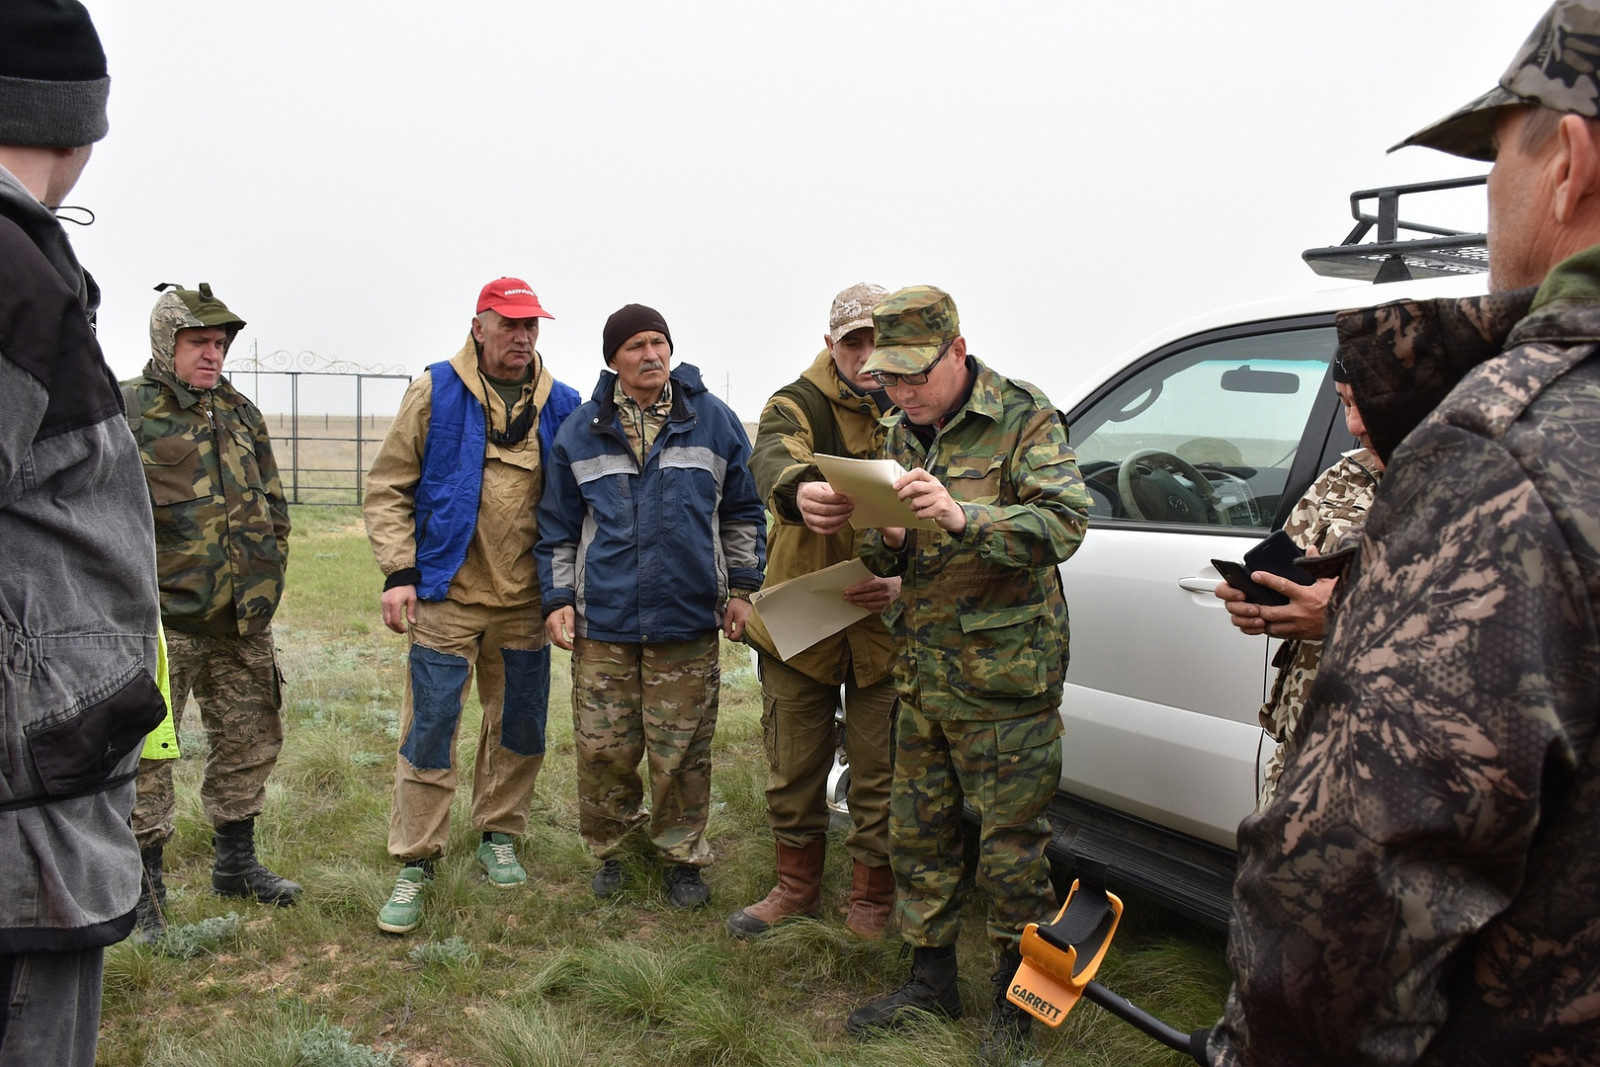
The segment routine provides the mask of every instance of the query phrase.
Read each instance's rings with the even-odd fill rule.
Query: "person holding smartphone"
[[[1272,799],[1287,757],[1294,749],[1297,728],[1320,663],[1328,602],[1337,578],[1323,578],[1304,586],[1269,571],[1250,572],[1250,580],[1288,599],[1287,605],[1269,605],[1252,602],[1246,593],[1223,581],[1213,591],[1225,604],[1230,622],[1244,634],[1272,636],[1283,640],[1272,661],[1278,672],[1270,695],[1259,711],[1260,724],[1279,744],[1268,763],[1256,807],[1262,811]],[[1362,525],[1385,467],[1373,448],[1342,361],[1336,355],[1332,375],[1349,431],[1362,446],[1347,453],[1319,476],[1290,513],[1283,530],[1308,555],[1328,554]]]

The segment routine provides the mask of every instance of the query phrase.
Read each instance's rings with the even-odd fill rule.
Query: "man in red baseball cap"
[[[535,508],[543,485],[543,454],[561,423],[581,402],[576,390],[553,379],[536,348],[541,320],[552,318],[526,281],[503,276],[482,287],[468,340],[452,359],[433,364],[411,384],[369,474],[364,510],[369,539],[384,575],[381,617],[390,630],[409,635],[410,643],[388,846],[390,854],[403,865],[393,893],[377,917],[380,930],[405,934],[421,922],[424,891],[448,839],[450,809],[457,782],[455,751],[463,698],[475,673],[483,712],[473,778],[471,823],[482,835],[476,859],[491,884],[513,890],[528,881],[512,843],[526,829],[535,782],[543,760],[550,662],[531,547],[536,539]]]

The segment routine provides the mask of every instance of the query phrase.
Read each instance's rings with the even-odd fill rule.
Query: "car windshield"
[[[1164,523],[1266,527],[1271,523],[1312,406],[1324,384],[1335,341],[1332,329],[1315,328],[1215,341],[1167,357],[1129,376],[1080,416],[1071,430],[1079,460],[1098,502],[1094,513],[1104,518]]]

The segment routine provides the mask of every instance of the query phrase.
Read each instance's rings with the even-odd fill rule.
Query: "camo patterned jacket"
[[[1336,551],[1341,541],[1363,522],[1373,499],[1382,468],[1373,454],[1363,447],[1344,454],[1339,461],[1323,472],[1296,504],[1285,523],[1284,530],[1301,550],[1315,549],[1320,556]],[[1268,763],[1257,807],[1264,807],[1273,796],[1286,759],[1296,742],[1305,702],[1317,673],[1323,649],[1322,640],[1293,640],[1282,643],[1272,661],[1277,671],[1272,692],[1258,713],[1262,727],[1280,744]]]
[[[1556,266],[1500,355],[1475,366],[1396,449],[1348,570],[1310,703],[1304,744],[1285,770],[1275,804],[1243,821],[1229,955],[1236,982],[1207,1050],[1213,1064],[1543,1065],[1600,1062],[1600,635],[1595,615],[1600,575],[1600,255],[1599,246]],[[1375,317],[1380,345],[1406,349],[1413,310],[1404,306]],[[1394,397],[1366,398],[1354,367],[1351,381],[1368,426]],[[1493,299],[1468,312],[1468,328],[1480,328]],[[1412,374],[1410,351],[1388,369]]]
[[[263,415],[224,378],[210,390],[194,393],[177,377],[172,364],[175,329],[152,337],[153,355],[140,377],[131,381],[140,411],[135,430],[154,514],[163,625],[180,632],[251,635],[269,626],[284,589],[290,527],[288,508]]]
[[[822,479],[813,456],[832,435],[812,425],[810,413],[783,390],[770,399],[761,414],[750,462],[757,489],[770,511],[766,587],[855,558],[860,535],[848,526],[827,538],[807,530],[797,508],[796,493],[802,482]],[[894,655],[892,638],[880,617],[868,616],[789,658],[786,665],[824,684],[843,684],[848,666],[858,687],[872,685],[890,677]],[[827,403],[838,441],[834,446],[853,458],[877,456],[885,433],[880,423],[877,405],[870,396],[856,393],[840,381],[831,352],[824,349],[802,375],[802,382],[815,386]],[[771,654],[773,645],[758,613],[750,616],[748,640]]]
[[[970,356],[976,376],[970,396],[925,449],[898,413],[889,417],[885,455],[909,469],[921,466],[941,481],[966,512],[967,528],[957,537],[938,530],[911,529],[899,551],[888,548],[876,530],[865,535],[859,555],[874,574],[902,576],[901,596],[884,614],[901,652],[895,667],[899,693],[931,719],[990,721],[1020,716],[1059,705],[1069,653],[1068,611],[1055,567],[1074,553],[1087,529],[1090,499],[1079,472],[1063,415],[1032,385],[1003,377]]]

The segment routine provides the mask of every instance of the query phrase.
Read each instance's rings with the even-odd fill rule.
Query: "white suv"
[[[1239,634],[1212,591],[1220,579],[1211,559],[1238,559],[1256,541],[1278,527],[1315,477],[1352,446],[1328,374],[1336,343],[1333,312],[1407,297],[1464,296],[1485,291],[1483,274],[1437,280],[1356,286],[1222,311],[1190,321],[1141,345],[1063,407],[1093,504],[1090,529],[1077,553],[1060,568],[1071,617],[1071,657],[1061,711],[1065,727],[1062,787],[1051,809],[1057,860],[1087,855],[1111,866],[1110,885],[1133,884],[1190,917],[1221,926],[1228,920],[1237,824],[1250,812],[1272,744],[1256,718],[1272,682],[1275,641]]]

